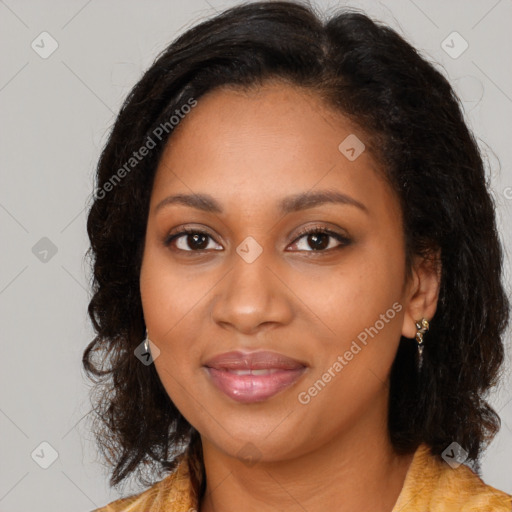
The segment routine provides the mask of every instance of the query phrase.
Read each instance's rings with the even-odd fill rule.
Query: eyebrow
[[[325,204],[338,204],[354,206],[368,214],[368,209],[364,204],[349,196],[338,191],[326,189],[314,192],[306,192],[288,196],[280,200],[278,204],[278,209],[281,214],[286,214],[316,207]],[[223,213],[223,209],[219,202],[209,195],[200,193],[196,194],[178,194],[167,197],[158,203],[155,209],[155,213],[167,206],[174,204],[179,204],[210,213]]]

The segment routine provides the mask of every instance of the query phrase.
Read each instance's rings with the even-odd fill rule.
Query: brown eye
[[[302,247],[297,250],[303,250],[307,252],[328,252],[326,250],[337,249],[350,244],[351,242],[348,238],[338,233],[329,230],[316,227],[317,228],[310,228],[305,230],[299,235],[294,244],[298,246],[298,240],[305,239]],[[308,246],[310,250],[307,249]]]
[[[209,241],[214,239],[206,232],[185,228],[180,232],[167,237],[164,243],[167,247],[174,243],[176,250],[188,252],[196,252],[208,250]],[[213,250],[219,250],[218,248]]]
[[[207,248],[208,244],[208,235],[198,233],[196,234],[187,234],[185,237],[185,241],[186,245],[192,249],[203,250]]]

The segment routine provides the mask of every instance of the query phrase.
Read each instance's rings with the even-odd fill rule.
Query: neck
[[[296,511],[349,512],[391,512],[402,489],[406,474],[414,454],[398,455],[394,451],[387,433],[387,402],[381,407],[370,408],[370,412],[343,434],[333,435],[329,442],[309,451],[304,450],[300,456],[285,460],[271,461],[261,460],[251,466],[220,450],[206,439],[202,437],[203,453],[206,476],[206,489],[199,507],[199,512],[238,512],[242,510],[249,512],[267,512],[279,510]]]

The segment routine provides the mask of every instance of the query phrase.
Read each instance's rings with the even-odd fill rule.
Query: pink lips
[[[299,379],[306,369],[306,365],[298,361],[277,353],[268,351],[246,353],[239,351],[223,353],[207,361],[205,366],[214,385],[228,396],[238,402],[247,403],[263,401],[273,396],[284,389],[292,385]]]

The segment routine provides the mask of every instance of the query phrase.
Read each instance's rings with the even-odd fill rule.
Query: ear
[[[413,339],[416,335],[417,329],[415,323],[425,317],[430,322],[436,312],[439,294],[441,278],[441,256],[440,249],[428,257],[424,257],[416,256],[413,261],[412,274],[406,286],[406,291],[404,299],[404,317],[402,331],[402,336]]]

